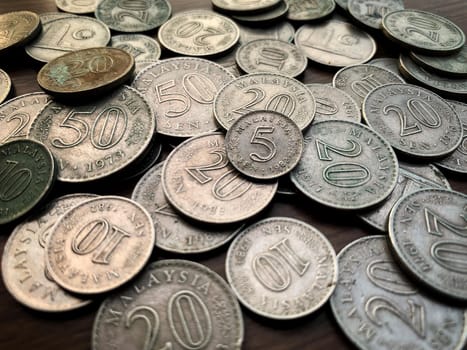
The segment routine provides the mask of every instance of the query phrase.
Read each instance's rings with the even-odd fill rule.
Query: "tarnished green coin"
[[[315,20],[320,19],[329,15],[334,11],[335,7],[335,0],[322,0],[318,1],[314,0],[285,0],[289,6],[289,10],[287,14],[287,19],[294,21],[304,21]]]
[[[6,72],[1,69],[0,70],[0,104],[6,99],[9,94],[11,90],[11,80],[9,76]]]
[[[0,14],[0,54],[1,54],[11,49],[25,44],[36,37],[41,32],[42,26],[39,16],[35,13],[30,11],[15,11],[17,12],[12,12]]]
[[[413,60],[427,69],[432,71],[440,75],[448,75],[454,78],[463,77],[467,77],[467,45],[464,45],[460,51],[448,56],[432,56],[411,52],[410,55]]]
[[[359,22],[368,27],[379,30],[381,25],[382,19],[388,13],[396,10],[400,10],[404,9],[403,0],[349,0],[348,5],[348,10],[351,16]]]
[[[0,224],[4,224],[12,221],[22,216],[32,209],[50,190],[56,176],[56,170],[54,160],[52,154],[43,144],[30,140],[16,140],[0,146]]]
[[[277,5],[280,0],[255,0],[251,1],[237,0],[211,0],[213,7],[219,10],[228,12],[232,13],[236,13],[261,12],[269,9]]]
[[[254,24],[259,22],[263,23],[277,20],[281,18],[287,14],[289,6],[284,0],[280,0],[279,4],[275,6],[271,9],[263,12],[257,13],[236,15],[232,15],[232,18],[237,21],[249,23]]]

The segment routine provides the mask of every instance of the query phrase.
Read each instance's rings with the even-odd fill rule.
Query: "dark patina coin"
[[[36,13],[28,11],[18,11],[0,14],[0,55],[12,48],[21,46],[33,39],[41,32],[42,27],[40,19]]]

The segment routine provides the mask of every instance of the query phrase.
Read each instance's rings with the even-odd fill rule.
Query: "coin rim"
[[[417,52],[410,51],[409,54],[410,57],[413,61],[427,70],[430,70],[436,74],[441,75],[445,75],[454,78],[467,78],[467,68],[463,72],[452,70],[446,70],[448,69],[442,70],[443,66],[430,64],[430,61],[423,60],[425,59],[419,56]],[[467,54],[467,45],[464,45],[466,52]],[[467,67],[467,63],[463,65]],[[443,56],[439,57],[443,59]],[[447,58],[450,56],[444,56]],[[435,56],[438,57],[440,56]]]
[[[11,79],[7,73],[4,70],[0,69],[0,76],[2,76],[6,79],[3,80],[6,82],[6,87],[4,95],[0,94],[0,107],[5,103],[9,101],[10,100],[6,100],[9,95],[11,91],[12,84]],[[1,89],[0,91],[1,93]]]

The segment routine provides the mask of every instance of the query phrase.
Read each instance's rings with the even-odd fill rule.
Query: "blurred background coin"
[[[39,35],[42,29],[42,25],[38,14],[30,11],[16,11],[7,13],[0,14],[0,54],[2,54],[13,48],[25,45]]]
[[[0,70],[0,104],[7,98],[11,90],[12,84],[11,85],[11,80],[9,76],[6,72],[1,69]]]
[[[112,36],[110,46],[116,48],[121,49],[131,54],[134,58],[136,62],[144,60],[149,60],[156,61],[160,58],[161,52],[161,48],[156,40],[146,35],[140,34],[127,34],[123,35],[118,35]]]
[[[55,0],[56,6],[62,11],[75,14],[82,14],[93,13],[95,10],[99,1],[100,0]]]

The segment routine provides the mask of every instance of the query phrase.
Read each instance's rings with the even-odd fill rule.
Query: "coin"
[[[423,11],[410,9],[398,10],[387,14],[382,21],[382,28],[383,32],[387,37],[400,45],[412,50],[429,54],[440,55],[454,53],[462,48],[465,43],[465,36],[462,30],[455,24],[448,19],[435,14]]]
[[[68,18],[77,16],[75,15],[70,13],[56,12],[49,12],[45,13],[41,13],[39,16],[42,23],[42,25],[46,24],[51,21],[58,19]]]
[[[157,132],[165,135],[179,137],[188,137],[215,130],[218,128],[212,113],[214,99],[220,88],[235,78],[220,65],[204,59],[187,57],[178,57],[159,61],[140,72],[133,82],[133,86],[147,97],[154,109],[157,125]]]
[[[166,48],[171,51],[182,55],[193,56],[207,56],[221,53],[226,51],[233,47],[237,42],[239,38],[239,29],[235,23],[228,18],[208,10],[193,10],[191,11],[181,12],[163,24],[158,32],[158,38],[160,43]]]
[[[166,159],[162,174],[162,183],[164,192],[168,201],[179,211],[191,218],[208,223],[231,223],[241,221],[253,216],[266,207],[272,199],[277,189],[277,182],[262,183],[252,182],[242,175],[230,165],[225,153],[225,142],[223,133],[212,133],[194,137],[183,142],[172,151]]]
[[[335,0],[336,4],[343,10],[347,12],[348,10],[348,0]]]
[[[228,130],[235,120],[247,112],[258,110],[269,110],[278,112],[286,115],[298,125],[300,129],[304,129],[310,124],[314,117],[315,111],[315,102],[312,94],[302,83],[297,80],[282,75],[270,73],[255,73],[242,76],[228,83],[221,88],[215,98],[214,105],[214,115],[219,124],[225,129]]]
[[[36,37],[41,31],[42,27],[39,16],[35,13],[30,11],[15,11],[17,12],[12,12],[0,14],[0,54],[4,53],[13,48],[25,45],[28,42]]]
[[[295,45],[282,41],[274,39],[258,39],[242,45],[237,51],[236,56],[236,60],[240,68],[247,73],[268,72],[282,74],[291,77],[295,77],[303,73],[307,66],[307,59],[303,53]]]
[[[238,43],[234,48],[225,53],[221,56],[217,56],[214,58],[210,58],[210,60],[222,66],[223,67],[235,77],[238,77],[242,75],[242,73],[237,65],[236,60],[236,53],[239,47]]]
[[[467,275],[465,254],[466,254],[467,240],[465,235],[467,219],[467,196],[463,193],[442,189],[423,189],[401,198],[395,205],[390,215],[389,222],[389,235],[393,249],[401,263],[412,275],[429,287],[446,296],[465,301],[467,300]]]
[[[106,25],[100,21],[89,17],[81,16],[70,16],[49,21],[43,25],[43,29],[40,35],[25,48],[27,54],[36,60],[43,62],[48,62],[64,54],[81,49],[96,47],[103,47],[107,45],[110,39],[110,32]]]
[[[442,303],[423,291],[419,291],[416,285],[403,273],[394,260],[385,236],[377,235],[356,240],[345,247],[338,255],[339,280],[330,301],[332,311],[340,327],[349,339],[361,349],[368,350],[395,349],[428,349],[461,350],[465,340],[466,316],[465,309]]]
[[[0,105],[0,144],[2,144],[17,139],[22,139],[27,138],[27,133],[33,120],[39,112],[51,99],[50,95],[40,92],[35,92],[22,95],[9,100]]]
[[[45,250],[51,229],[56,222],[67,210],[84,201],[97,196],[89,194],[73,194],[58,198],[44,206],[40,211],[16,227],[9,237],[2,256],[2,275],[5,286],[15,299],[26,306],[39,311],[54,312],[69,311],[89,304],[91,301],[70,294],[58,286],[50,277],[46,269]]]
[[[353,122],[340,120],[330,120],[312,124],[304,135],[305,147],[301,160],[291,173],[291,180],[300,191],[312,199],[322,204],[339,209],[361,209],[370,207],[381,202],[390,195],[396,185],[398,177],[398,163],[394,152],[388,142],[368,127]]]
[[[269,10],[263,12],[250,14],[232,15],[232,18],[237,21],[249,23],[254,24],[252,23],[257,23],[261,22],[263,23],[275,21],[283,17],[287,14],[289,7],[287,3],[283,0],[281,0],[278,4]]]
[[[128,34],[124,35],[116,35],[111,38],[111,46],[117,48],[121,49],[131,54],[134,58],[136,62],[143,60],[149,60],[156,61],[160,58],[161,52],[161,48],[156,40],[146,35],[138,34]]]
[[[98,0],[55,0],[56,6],[62,11],[70,13],[78,14],[82,14],[93,13],[97,6]]]
[[[335,8],[335,4],[334,0],[319,0],[321,1],[313,0],[285,0],[289,6],[289,10],[287,14],[287,19],[294,21],[307,21],[320,19],[325,17],[329,15],[333,12]]]
[[[453,79],[444,75],[439,75],[428,71],[414,63],[408,56],[402,54],[400,57],[400,70],[406,79],[412,81],[417,84],[425,86],[439,94],[448,97],[452,97],[461,99],[465,99],[467,96],[467,78],[463,78]]]
[[[7,73],[1,69],[0,70],[0,104],[7,98],[11,90],[11,80]]]
[[[259,39],[275,39],[284,41],[288,42],[292,42],[294,38],[295,30],[293,26],[288,22],[284,21],[280,22],[266,26],[261,27],[253,26],[248,26],[244,24],[236,24],[240,30],[240,38],[239,40],[240,44],[245,44],[251,41]]]
[[[404,83],[402,78],[388,70],[374,65],[364,64],[366,65],[355,65],[343,68],[336,73],[333,78],[333,86],[347,92],[357,103],[361,108],[364,98],[374,89],[385,84],[398,83]]]
[[[138,182],[132,194],[131,198],[142,205],[150,214],[154,224],[156,235],[156,246],[167,251],[182,254],[202,253],[215,249],[229,241],[239,232],[239,226],[233,227],[213,227],[206,225],[197,225],[193,222],[188,221],[178,214],[167,201],[163,192],[161,180],[163,163],[159,163],[145,174]]]
[[[316,104],[316,111],[314,121],[315,123],[320,121],[338,119],[353,121],[359,123],[361,120],[361,114],[360,109],[356,102],[345,92],[339,89],[323,84],[307,84],[306,86],[314,96]]]
[[[428,158],[441,157],[453,152],[460,144],[463,133],[461,121],[451,106],[443,99],[429,90],[410,84],[388,84],[374,89],[368,94],[363,103],[362,112],[366,124],[379,133],[391,144],[394,149],[409,156]]]
[[[125,51],[114,48],[103,47],[97,48],[84,49],[68,53],[54,59],[42,67],[37,76],[37,80],[40,87],[48,93],[58,98],[68,99],[68,101],[81,97],[95,96],[100,95],[119,86],[131,77],[134,69],[134,60],[132,56]]]
[[[418,164],[418,165],[399,162],[399,174],[397,184],[395,188],[390,195],[382,204],[375,208],[359,213],[359,217],[373,227],[384,232],[388,232],[388,220],[390,212],[397,200],[406,195],[414,192],[420,189],[429,188],[444,188],[451,189],[449,183],[445,177],[436,167],[431,164]]]
[[[454,78],[463,77],[467,77],[467,47],[465,44],[460,51],[452,55],[446,56],[430,56],[417,53],[413,52],[410,53],[410,56],[414,61],[423,66],[427,69],[432,71],[440,75],[448,75]]]
[[[166,0],[100,0],[94,12],[96,18],[105,23],[110,29],[121,32],[130,32],[130,33],[147,31],[159,27],[169,19],[172,11],[170,3]]]
[[[239,13],[246,12],[261,12],[269,9],[275,6],[277,6],[280,0],[259,0],[249,1],[227,0],[211,0],[213,7],[218,10],[234,13],[239,12]]]
[[[232,165],[240,172],[245,175],[257,179],[275,179],[291,171],[297,164],[300,159],[303,149],[303,137],[300,129],[291,119],[280,113],[269,111],[253,111],[244,115],[235,121],[227,132],[225,140],[227,157]]]
[[[129,164],[144,152],[151,140],[155,131],[155,122],[152,110],[142,95],[132,87],[124,86],[105,97],[89,104],[77,106],[69,106],[53,101],[46,105],[32,123],[28,136],[42,142],[47,145],[58,161],[58,179],[67,182],[83,182],[99,179],[116,172]]]
[[[4,224],[12,221],[24,215],[40,202],[49,192],[55,179],[56,173],[54,160],[51,153],[44,145],[34,141],[22,139],[9,142],[0,146],[0,224]]]
[[[150,264],[134,282],[105,300],[98,311],[93,327],[92,350],[132,349],[241,349],[244,335],[244,328],[241,310],[235,297],[226,282],[217,274],[201,264],[184,260],[164,260]]]
[[[404,10],[404,5],[403,0],[349,0],[348,5],[348,10],[351,16],[355,19],[360,23],[371,28],[379,30],[381,26],[382,18],[389,13],[396,10]]]
[[[394,73],[400,77],[402,79],[399,69],[399,63],[398,59],[394,58],[375,58],[377,59],[373,59],[370,61],[366,63],[372,65],[373,65],[384,68]]]
[[[147,67],[155,63],[157,63],[158,60],[135,60],[135,68],[133,74],[133,78],[132,83],[133,85],[134,80],[139,73]]]
[[[295,43],[304,53],[310,60],[314,61],[327,66],[342,67],[350,65],[363,63],[371,59],[374,55],[376,51],[376,43],[371,36],[349,23],[333,20],[329,20],[325,22],[314,24],[305,24],[298,29],[295,35]]]
[[[320,308],[329,298],[333,292],[337,281],[337,262],[334,249],[326,237],[314,227],[295,219],[282,217],[271,217],[260,221],[248,227],[237,236],[229,248],[226,259],[226,275],[229,283],[242,304],[255,313],[265,317],[280,320],[295,319],[309,314]]]
[[[151,255],[155,241],[155,231],[150,216],[144,208],[135,202],[123,197],[113,196],[102,196],[79,203],[69,210],[58,220],[51,230],[49,239],[46,249],[46,264],[51,276],[60,286],[69,291],[81,294],[94,294],[107,292],[116,288],[127,282],[141,271]]]

